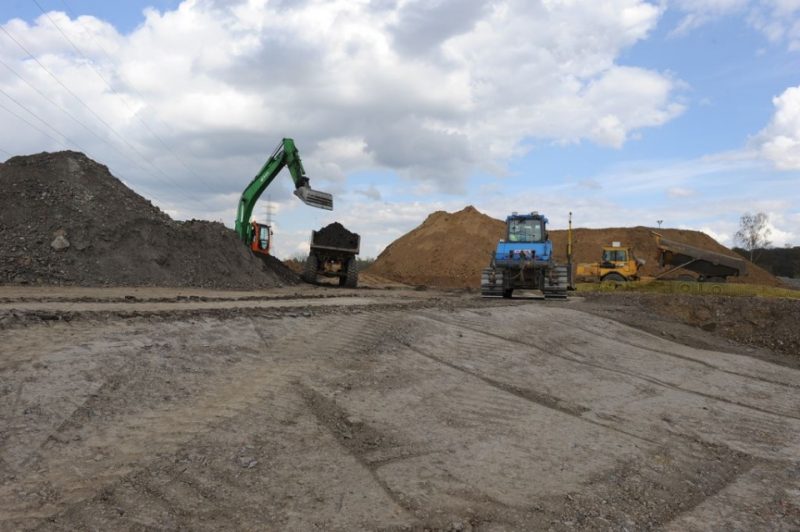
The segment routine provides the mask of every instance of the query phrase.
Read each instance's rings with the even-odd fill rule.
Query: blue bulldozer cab
[[[535,212],[527,214],[519,214],[515,213],[507,217],[506,221],[507,229],[506,237],[498,243],[494,257],[496,265],[512,265],[524,262],[546,263],[551,260],[552,250],[552,243],[548,240],[547,229],[548,218]]]

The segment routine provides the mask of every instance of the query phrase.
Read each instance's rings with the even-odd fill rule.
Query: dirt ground
[[[146,529],[391,530],[794,530],[800,528],[800,369],[778,364],[704,330],[659,318],[681,334],[654,334],[610,318],[626,305],[574,298],[564,302],[483,300],[467,292],[369,289],[347,290],[305,286],[254,292],[158,289],[43,289],[0,286],[0,530]]]

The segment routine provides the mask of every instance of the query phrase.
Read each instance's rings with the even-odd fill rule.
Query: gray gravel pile
[[[236,234],[221,223],[195,220],[180,222],[172,219],[149,201],[135,193],[111,174],[106,166],[97,163],[81,153],[68,151],[14,157],[0,165],[0,283],[71,284],[90,286],[117,285],[141,285],[245,289],[264,288],[297,282],[297,276],[276,259],[268,257],[263,261],[253,255],[239,240]]]

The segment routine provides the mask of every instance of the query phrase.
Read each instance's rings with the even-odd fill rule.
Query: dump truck
[[[358,283],[358,263],[356,257],[360,251],[360,235],[351,232],[339,223],[335,222],[317,231],[312,231],[309,248],[309,252],[301,277],[306,282],[313,283],[317,281],[318,276],[333,278],[338,278],[339,286],[351,288],[356,288]]]
[[[632,248],[627,246],[622,246],[621,242],[613,241],[610,246],[604,246],[602,250],[601,261],[596,263],[577,263],[575,276],[578,281],[591,282],[601,281],[620,282],[639,280],[639,272],[645,261],[636,257]]]
[[[685,274],[678,280],[695,280],[701,282],[725,282],[728,277],[744,275],[746,271],[746,260],[699,248],[680,242],[663,237],[660,233],[653,231],[652,233],[656,240],[659,264],[663,267],[672,267],[659,274],[655,278],[661,278],[682,269],[690,271],[697,275],[696,277]]]
[[[547,232],[548,218],[534,211],[528,214],[512,213],[506,220],[506,237],[499,241],[490,261],[489,267],[482,271],[481,282],[481,295],[485,297],[498,296],[510,299],[515,289],[539,290],[548,299],[566,299],[570,283],[568,266],[555,263],[553,255],[553,247]]]

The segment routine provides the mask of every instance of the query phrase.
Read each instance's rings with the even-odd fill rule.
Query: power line
[[[4,105],[0,102],[0,109],[2,109],[28,125],[32,128],[35,129],[52,140],[65,149],[69,149],[69,147],[61,141],[29,121]]]
[[[105,47],[95,36],[95,35],[87,31],[83,26],[79,26],[82,33],[91,39],[94,44],[98,47],[106,59],[110,64],[114,64],[114,60],[111,55]],[[123,78],[120,74],[119,78],[125,85],[126,90],[127,90],[138,96],[140,100],[147,101],[147,99],[133,86],[124,82]],[[78,18],[77,14],[65,0],[60,0],[66,11],[69,16],[74,19]],[[158,117],[153,117],[155,122],[165,128],[170,128],[164,122],[158,119]]]
[[[183,167],[206,185],[207,191],[211,191],[208,183],[189,166],[147,123],[136,110],[135,111],[125,97],[117,91],[94,64],[92,60],[88,57],[45,10],[41,5],[38,0],[32,0],[50,22],[79,55],[83,58],[96,74],[114,94],[120,98],[120,99],[133,114],[133,115],[142,125]],[[93,36],[82,28],[80,29],[93,40],[103,52],[111,64],[115,64],[101,44],[95,40]],[[62,0],[62,4],[70,11],[69,7],[64,0]],[[145,100],[138,92],[140,99]]]
[[[66,135],[62,133],[35,113],[0,87],[0,93],[1,93],[40,122],[45,126],[50,129],[80,150],[85,152],[86,150],[81,147],[81,145]]]
[[[68,87],[54,74],[34,55],[7,30],[4,26],[0,25],[0,29],[13,41],[52,78],[74,98],[101,123],[144,161],[148,164],[155,170],[163,175],[167,181],[170,181],[169,177],[149,160],[140,152],[126,139],[101,117],[87,104]]]
[[[155,171],[163,176],[164,180],[179,188],[180,184],[174,181],[151,161],[148,159],[90,107],[78,96],[70,89],[34,55],[7,30],[4,26],[0,25],[0,29],[25,53],[35,62],[52,78],[96,118],[101,123],[118,138]],[[183,197],[208,209],[209,205],[202,201],[192,199],[184,194]]]
[[[8,156],[8,157],[12,157],[13,155],[9,152],[2,148],[0,148],[0,153],[2,153]]]
[[[58,109],[80,126],[99,140],[113,149],[117,148],[105,138],[99,135],[92,129],[65,108],[53,100],[53,99],[31,83],[12,67],[1,58],[0,59],[0,63],[33,90],[52,105]],[[125,155],[118,151],[121,155],[125,156]]]
[[[113,144],[106,138],[100,135],[64,107],[59,104],[46,94],[30,82],[12,67],[0,58],[0,63],[4,66],[18,78],[48,102],[97,139],[110,148],[133,166],[146,173],[148,171],[143,166]]]

